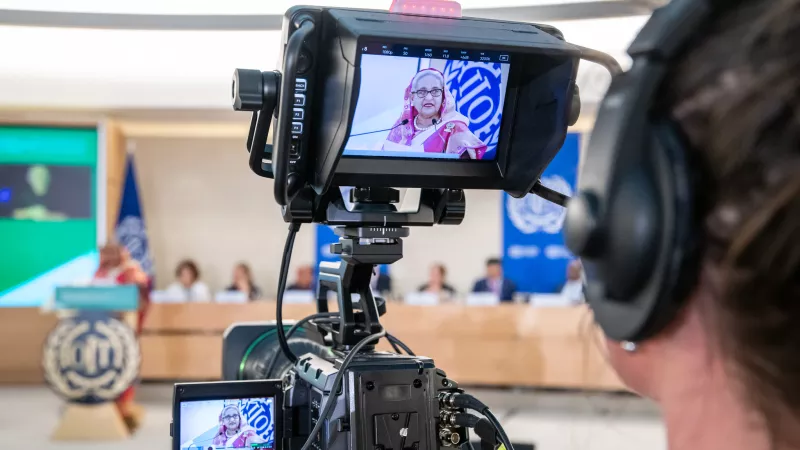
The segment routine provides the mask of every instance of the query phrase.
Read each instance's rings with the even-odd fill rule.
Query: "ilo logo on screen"
[[[487,153],[484,159],[493,159],[499,138],[505,87],[503,84],[501,63],[494,63],[459,61],[447,61],[444,71],[444,75],[447,82],[447,90],[455,96],[458,112],[469,119],[469,129],[488,146]]]
[[[242,404],[240,404],[240,408],[247,422],[265,442],[270,442],[274,436],[274,424],[272,412],[274,399],[270,398],[266,399],[250,399]]]

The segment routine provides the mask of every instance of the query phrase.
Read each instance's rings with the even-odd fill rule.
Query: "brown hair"
[[[238,262],[236,266],[237,268],[241,268],[242,270],[245,274],[247,278],[247,279],[251,286],[253,285],[252,276],[251,270],[248,264],[244,262]]]
[[[687,136],[692,155],[705,170],[699,180],[698,200],[709,206],[704,215],[705,231],[704,266],[717,275],[712,287],[714,325],[721,349],[749,402],[762,413],[776,447],[789,443],[787,424],[800,421],[800,241],[800,50],[800,0],[749,1],[717,18],[693,43],[668,76],[660,98]]]
[[[199,280],[200,275],[199,270],[195,262],[187,259],[180,262],[177,266],[175,270],[175,276],[179,277],[182,271],[186,269],[190,271],[193,277],[193,281]]]

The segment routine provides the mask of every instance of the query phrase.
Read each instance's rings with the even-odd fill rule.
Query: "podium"
[[[119,286],[56,287],[54,307],[61,319],[45,341],[42,362],[46,381],[53,391],[67,402],[52,439],[89,441],[126,439],[130,437],[130,431],[114,401],[136,382],[139,372],[141,357],[137,339],[134,331],[137,325],[139,291],[136,285],[123,285]]]

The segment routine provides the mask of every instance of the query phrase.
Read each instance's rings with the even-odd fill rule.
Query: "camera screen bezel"
[[[521,56],[510,50],[484,44],[476,44],[465,42],[434,41],[408,37],[400,38],[361,36],[357,41],[359,47],[379,42],[394,45],[446,47],[474,51],[504,52],[510,55],[508,83],[506,89],[500,131],[495,158],[491,160],[463,160],[397,157],[383,157],[346,155],[344,149],[334,176],[334,184],[345,185],[360,183],[378,187],[400,187],[433,188],[441,187],[443,178],[447,178],[450,188],[495,189],[501,188],[507,168],[511,129],[513,125],[518,94],[518,73],[515,69],[514,61]],[[356,65],[359,69],[356,75],[359,88],[362,75],[360,71],[363,52],[359,50],[357,54]],[[358,103],[359,89],[354,89],[354,105]]]
[[[281,379],[267,380],[224,381],[214,382],[180,383],[174,385],[171,432],[172,436],[172,450],[180,450],[180,433],[181,421],[180,417],[181,403],[195,401],[262,398],[274,398],[274,414],[275,446],[274,450],[283,450],[283,403],[284,391]]]

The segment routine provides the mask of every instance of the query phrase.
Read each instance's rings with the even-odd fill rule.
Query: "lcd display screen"
[[[361,47],[361,71],[359,95],[350,135],[343,156],[354,157],[422,158],[485,161],[495,161],[511,64],[511,56],[500,52],[374,43]]]

